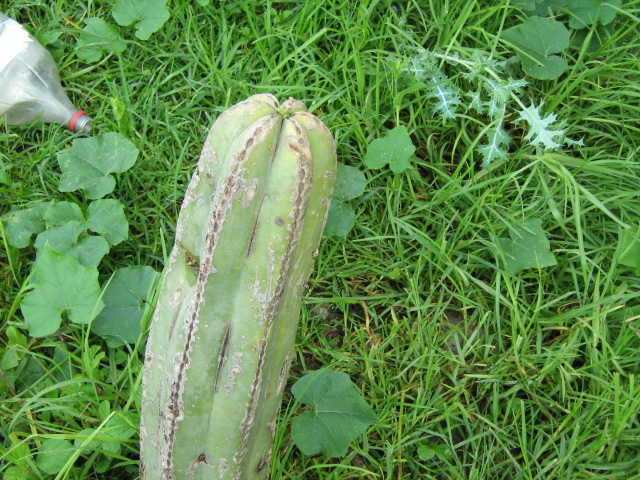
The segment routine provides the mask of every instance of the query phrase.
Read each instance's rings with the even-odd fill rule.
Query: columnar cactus
[[[291,98],[280,106],[274,96],[259,93],[227,110],[213,125],[188,188],[177,223],[175,244],[165,271],[147,345],[143,381],[141,435],[141,478],[152,480],[213,479],[268,479],[276,419],[291,361],[302,296],[322,234],[335,181],[336,158],[333,138],[323,123],[307,111],[302,103]]]

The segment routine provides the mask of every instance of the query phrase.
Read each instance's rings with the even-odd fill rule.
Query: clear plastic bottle
[[[24,27],[14,20],[0,13],[0,117],[5,116],[8,124],[15,125],[23,125],[38,121],[65,124],[73,131],[87,133],[91,130],[92,120],[84,111],[76,109],[68,98],[61,85],[57,68],[51,55]]]

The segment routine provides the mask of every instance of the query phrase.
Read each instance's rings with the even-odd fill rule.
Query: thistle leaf
[[[484,168],[495,160],[506,159],[507,157],[507,153],[506,148],[510,142],[510,138],[507,132],[504,129],[501,122],[496,127],[487,133],[488,139],[488,143],[477,148],[477,151],[483,156],[483,160],[482,164]]]
[[[432,84],[428,91],[429,97],[434,98],[436,101],[435,110],[440,112],[445,118],[455,118],[457,106],[462,103],[458,93],[454,90],[450,81],[443,74],[433,75],[431,80]]]
[[[422,82],[426,81],[433,76],[439,73],[437,65],[437,60],[433,52],[424,50],[417,55],[408,60],[408,65],[402,69],[408,72],[414,76],[417,81]]]
[[[516,120],[523,120],[527,122],[529,126],[529,131],[525,138],[532,145],[543,151],[555,149],[561,147],[565,142],[565,129],[554,129],[557,116],[552,113],[546,116],[541,116],[540,111],[542,104],[538,106],[532,105],[519,111],[520,117]]]
[[[471,99],[468,105],[468,108],[474,110],[479,114],[484,114],[484,109],[481,92],[480,91],[476,91],[472,93],[470,92],[466,95]]]

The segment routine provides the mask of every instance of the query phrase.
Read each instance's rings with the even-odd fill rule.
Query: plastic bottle
[[[92,120],[84,111],[76,109],[70,101],[62,88],[56,65],[50,53],[32,37],[26,29],[14,20],[0,13],[0,117],[5,116],[8,124],[15,125],[23,125],[38,121],[65,124],[73,131],[87,133],[91,130]]]

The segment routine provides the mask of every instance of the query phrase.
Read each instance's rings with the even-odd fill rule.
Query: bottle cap
[[[92,119],[82,110],[78,110],[72,117],[69,122],[68,126],[71,131],[76,132],[81,132],[86,134],[90,132],[92,127]]]

